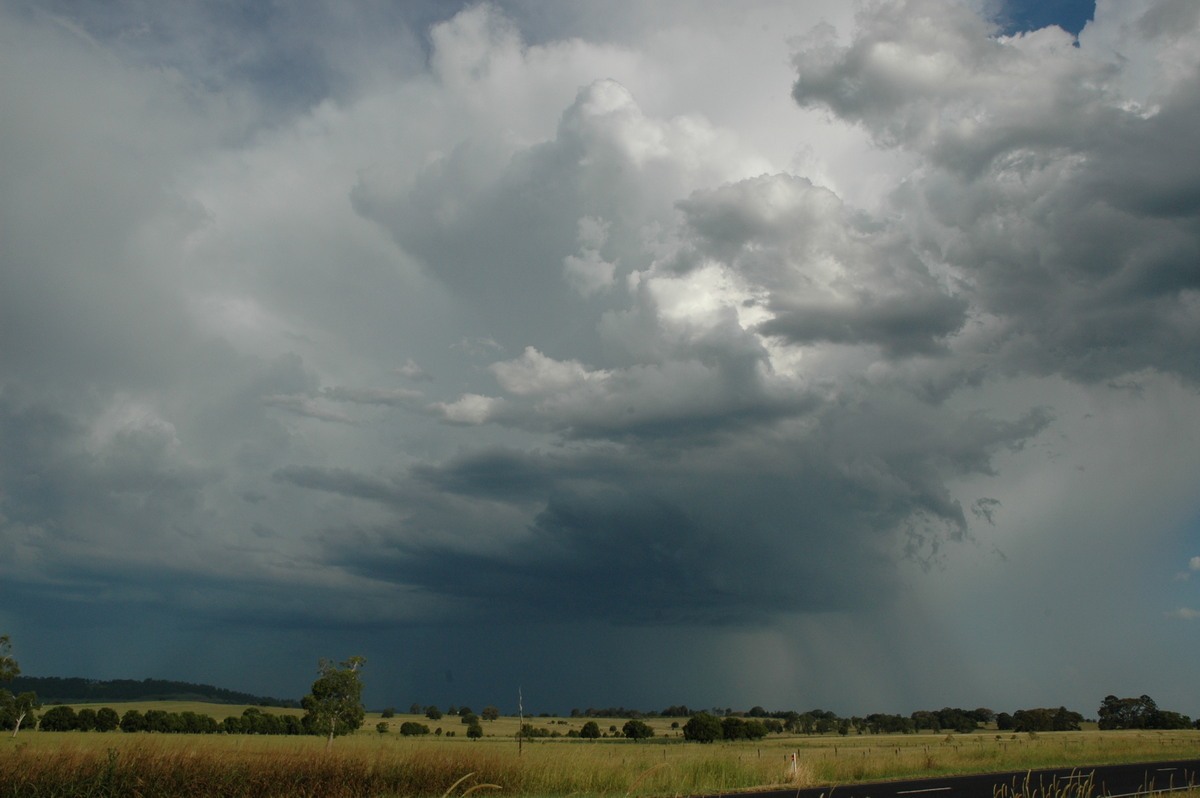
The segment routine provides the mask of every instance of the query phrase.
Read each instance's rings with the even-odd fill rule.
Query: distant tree
[[[30,691],[14,696],[8,690],[0,689],[0,727],[6,728],[12,728],[12,736],[16,737],[23,723],[31,714],[35,710],[39,709],[41,705],[37,698],[36,693]]]
[[[114,709],[108,707],[103,707],[96,712],[96,730],[102,732],[109,732],[118,728],[120,724],[120,718]]]
[[[473,713],[468,712],[460,717],[460,722],[465,725],[475,725],[479,723],[479,717]]]
[[[145,724],[143,715],[138,710],[130,709],[125,712],[121,717],[120,726],[122,732],[137,732],[145,730]]]
[[[586,739],[598,739],[601,735],[601,731],[598,724],[593,720],[588,720],[579,731],[579,737]]]
[[[1053,731],[1077,731],[1081,729],[1081,724],[1083,720],[1083,716],[1079,713],[1067,710],[1063,705],[1053,712],[1052,725]]]
[[[756,705],[746,712],[747,717],[761,718],[769,716],[764,708]]]
[[[388,719],[395,717],[395,708],[389,707],[384,709],[381,713],[381,718]]]
[[[76,718],[76,728],[81,731],[90,731],[94,730],[96,723],[96,713],[94,709],[86,707],[77,711]]]
[[[19,695],[15,696],[6,689],[0,689],[0,722],[5,728],[12,727],[15,738],[25,718],[34,710],[40,707],[35,692],[23,692]],[[10,635],[0,635],[0,682],[7,683],[13,681],[21,672],[18,662],[12,655]]]
[[[77,720],[75,711],[71,706],[59,705],[51,708],[44,713],[41,719],[40,728],[45,731],[70,731],[77,728]]]
[[[306,695],[301,704],[306,711],[304,725],[315,734],[327,735],[326,748],[331,747],[334,737],[355,731],[362,725],[366,710],[362,703],[362,683],[359,672],[367,660],[360,656],[353,656],[337,665],[323,658],[319,663],[317,680],[313,683],[310,694]]]
[[[464,705],[458,709],[457,713],[461,716],[465,716],[474,714],[469,706]]]
[[[0,635],[0,682],[10,682],[18,676],[21,672],[19,665],[11,653],[11,641],[9,635]]]
[[[498,708],[494,706],[487,706],[481,711],[480,716],[483,720],[490,721],[496,721],[500,716],[500,712]]]
[[[996,718],[997,730],[1004,731],[1014,730],[1014,720],[1011,714],[1004,712],[996,713]]]
[[[469,725],[466,732],[467,737],[471,739],[478,739],[484,737],[483,729],[477,721]],[[473,714],[471,717],[475,717]]]
[[[409,721],[401,724],[400,730],[401,736],[415,736],[426,735],[430,733],[429,726],[417,722]]]
[[[684,739],[704,743],[710,743],[722,737],[722,729],[721,720],[715,716],[707,713],[698,713],[689,719],[683,728]]]
[[[381,734],[385,734],[388,733],[390,725],[387,721],[382,721],[376,724],[376,731]]]
[[[420,704],[414,702],[409,709],[409,714],[422,714],[423,710]]]
[[[1099,729],[1169,729],[1186,728],[1189,721],[1188,717],[1175,712],[1160,710],[1154,700],[1147,695],[1143,695],[1137,698],[1120,698],[1110,695],[1105,697],[1099,710]]]
[[[971,713],[980,724],[986,724],[996,720],[996,713],[990,709],[982,707],[976,709]]]
[[[654,729],[641,720],[633,719],[626,721],[622,728],[623,735],[627,738],[637,740],[646,739],[654,736]]]
[[[444,715],[435,705],[431,705],[425,708],[425,715],[428,719],[436,721],[441,719]]]

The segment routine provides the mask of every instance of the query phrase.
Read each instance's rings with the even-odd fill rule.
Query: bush
[[[654,730],[647,724],[641,720],[631,719],[625,723],[622,729],[623,735],[627,738],[637,740],[646,739],[654,735]]]
[[[406,736],[413,736],[426,735],[430,733],[429,727],[424,724],[409,721],[403,723],[400,728],[401,735]]]
[[[684,739],[704,743],[710,743],[723,737],[721,720],[714,716],[707,713],[699,713],[687,721],[683,728]]]
[[[44,713],[41,720],[40,729],[46,731],[69,731],[77,728],[77,717],[73,707],[60,705],[53,707]]]

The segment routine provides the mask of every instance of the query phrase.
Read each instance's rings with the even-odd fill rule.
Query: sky
[[[1163,708],[1200,716],[1200,490],[1200,6],[1191,0],[1014,3],[1009,0],[741,0],[260,3],[123,0],[0,0],[0,623],[26,675],[179,679],[290,699],[306,693],[320,659],[363,655],[369,707],[462,704],[558,713],[585,707],[828,709],[843,715],[984,706],[999,711],[1062,705],[1092,718],[1105,695],[1154,697]]]

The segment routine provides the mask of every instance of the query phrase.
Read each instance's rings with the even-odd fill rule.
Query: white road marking
[[[946,786],[944,787],[938,787],[903,791],[899,791],[895,794],[910,794],[934,792],[944,791],[948,791],[953,788]]]

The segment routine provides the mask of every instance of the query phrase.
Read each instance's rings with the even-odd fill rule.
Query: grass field
[[[981,730],[969,735],[825,736],[771,736],[761,741],[702,745],[684,742],[670,719],[650,719],[657,737],[641,742],[612,738],[590,741],[560,737],[525,741],[518,752],[516,717],[484,722],[485,738],[472,742],[456,716],[433,722],[421,716],[397,715],[384,735],[374,730],[382,717],[371,712],[359,733],[337,740],[328,753],[321,738],[241,735],[181,735],[23,731],[17,738],[0,739],[0,798],[34,795],[198,798],[210,796],[365,796],[463,796],[469,794],[540,796],[676,796],[784,785],[807,786],[889,778],[1191,757],[1200,753],[1200,731],[1158,732],[1073,732],[1018,735]],[[120,714],[128,709],[206,712],[218,718],[241,713],[245,707],[172,702],[112,705]],[[408,719],[459,732],[456,736],[401,737],[396,731]],[[580,728],[587,719],[527,718],[528,723],[562,733]],[[596,719],[603,731],[623,725],[622,719]],[[790,754],[797,753],[797,766],[793,774]]]

